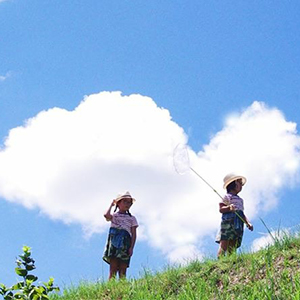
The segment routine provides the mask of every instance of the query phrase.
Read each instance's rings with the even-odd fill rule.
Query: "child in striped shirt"
[[[118,196],[111,204],[104,216],[106,220],[111,222],[111,225],[103,257],[104,261],[110,264],[109,279],[114,278],[118,274],[120,278],[125,278],[127,269],[129,266],[136,240],[136,234],[138,223],[135,217],[130,214],[129,210],[135,200],[131,196],[129,192]],[[111,212],[112,207],[116,206],[113,215]]]

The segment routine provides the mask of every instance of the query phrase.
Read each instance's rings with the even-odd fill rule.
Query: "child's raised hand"
[[[116,200],[114,199],[111,204],[111,206],[115,206],[116,204]]]

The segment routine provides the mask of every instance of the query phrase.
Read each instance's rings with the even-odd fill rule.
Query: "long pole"
[[[223,201],[223,198],[210,184],[199,174],[192,168],[190,167],[191,170],[201,179],[219,196]]]
[[[222,200],[223,201],[224,201],[223,197],[207,182],[204,178],[191,167],[190,168],[194,173],[195,174],[210,187]],[[235,211],[235,214],[239,217],[242,222],[243,220],[243,223],[247,224],[245,220]]]

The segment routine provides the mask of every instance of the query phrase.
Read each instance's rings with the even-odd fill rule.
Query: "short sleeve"
[[[223,201],[219,203],[227,204],[230,204],[231,202],[231,198],[230,194],[226,194],[223,198]]]
[[[133,215],[132,217],[132,222],[131,226],[134,227],[138,227],[139,226],[137,220]]]

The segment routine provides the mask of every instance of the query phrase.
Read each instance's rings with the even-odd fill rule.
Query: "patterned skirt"
[[[112,226],[109,231],[108,239],[105,248],[103,256],[103,260],[109,264],[110,264],[110,259],[112,258],[116,258],[127,264],[128,268],[129,267],[130,261],[130,257],[128,253],[128,251],[131,245],[131,237],[129,233],[125,230],[123,229],[112,228]]]
[[[238,248],[241,246],[243,235],[243,225],[242,228],[236,228],[235,224],[234,219],[230,219],[228,220],[222,220],[221,225],[220,231],[218,233],[216,238],[216,242],[219,243],[223,240],[232,240],[236,241],[236,248]]]

